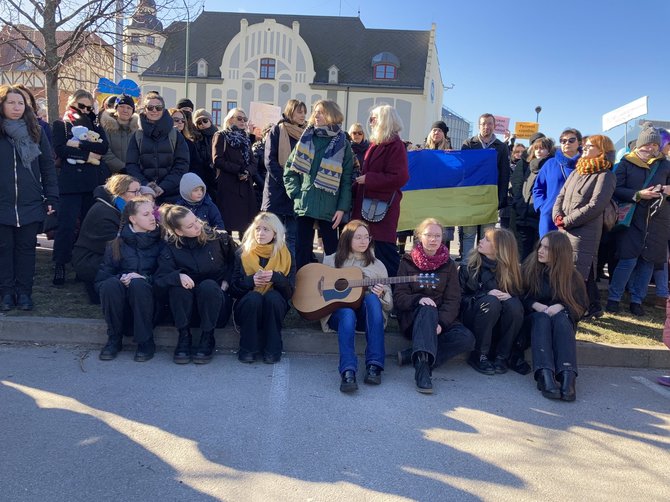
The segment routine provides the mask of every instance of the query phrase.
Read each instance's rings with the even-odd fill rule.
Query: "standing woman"
[[[167,289],[170,307],[179,336],[173,359],[176,364],[186,364],[192,361],[197,364],[204,364],[211,361],[215,348],[214,332],[221,309],[225,307],[225,294],[231,279],[234,257],[234,244],[231,237],[226,233],[213,231],[199,220],[190,210],[178,205],[165,204],[160,207],[161,223],[168,242],[160,257],[155,283],[159,287]],[[194,303],[199,313],[201,330],[200,342],[195,354],[191,355],[192,337],[190,327]]]
[[[506,373],[508,360],[512,346],[521,328],[524,318],[524,309],[519,297],[522,291],[522,283],[516,239],[511,231],[504,229],[492,228],[486,230],[476,249],[471,252],[467,264],[460,265],[459,278],[462,291],[461,316],[464,325],[474,333],[476,341],[475,348],[467,362],[478,372],[489,375]]]
[[[388,314],[393,306],[391,288],[387,285],[377,284],[366,291],[362,305],[356,310],[346,307],[336,310],[333,314],[321,319],[322,331],[337,331],[340,351],[339,370],[341,377],[340,392],[351,392],[357,389],[356,375],[358,364],[354,343],[356,330],[365,331],[367,345],[365,353],[366,374],[364,382],[368,384],[380,385],[385,356],[384,331]],[[323,264],[336,268],[357,267],[362,269],[364,279],[388,278],[386,268],[381,261],[375,258],[374,247],[368,224],[360,220],[353,220],[344,226],[338,245],[337,252],[324,258]]]
[[[0,88],[0,265],[0,275],[1,311],[8,311],[17,306],[22,310],[32,310],[33,304],[31,297],[35,270],[36,235],[40,232],[46,215],[54,213],[58,198],[57,178],[48,140],[20,89],[3,84]]]
[[[523,263],[523,275],[527,292],[524,298],[524,304],[530,325],[533,368],[538,388],[546,398],[574,401],[576,397],[575,380],[577,375],[576,342],[575,336],[577,323],[587,309],[588,299],[583,278],[573,265],[573,252],[569,238],[565,233],[553,231],[544,235],[536,249]],[[560,388],[556,379],[561,383]]]
[[[261,212],[254,219],[251,225],[244,234],[241,245],[236,254],[231,290],[231,296],[236,299],[234,310],[235,319],[240,328],[240,346],[237,358],[242,362],[251,363],[262,355],[265,364],[273,364],[280,361],[283,346],[281,334],[282,322],[289,309],[289,301],[293,293],[295,278],[295,266],[290,252],[285,243],[285,231],[278,217],[272,213]]]
[[[301,101],[292,98],[286,105],[281,120],[272,128],[265,142],[265,165],[267,170],[262,199],[261,210],[272,212],[280,218],[286,230],[286,243],[294,257],[296,249],[296,221],[293,203],[286,193],[283,178],[284,168],[290,154],[299,140],[305,128],[306,105]]]
[[[377,222],[370,222],[369,226],[371,236],[375,243],[375,252],[377,257],[385,266],[391,278],[396,275],[400,261],[396,240],[397,234],[397,226],[400,214],[401,189],[409,179],[407,151],[399,135],[403,127],[402,122],[395,109],[388,105],[382,105],[372,110],[370,118],[371,136],[371,145],[366,154],[361,176],[356,178],[356,193],[353,214],[354,219],[370,220],[363,209],[364,199],[375,199],[389,203],[388,210],[382,220]]]
[[[362,124],[358,123],[354,123],[349,127],[348,133],[351,139],[351,147],[360,167],[362,168],[366,152],[370,145],[370,142],[366,139],[364,130]]]
[[[108,333],[108,342],[98,355],[101,360],[113,360],[121,349],[124,330],[128,325],[125,319],[127,311],[132,313],[133,336],[138,345],[134,360],[138,362],[145,362],[153,357],[155,350],[153,335],[153,328],[155,295],[153,285],[153,276],[156,270],[162,243],[153,212],[153,202],[147,198],[137,197],[128,201],[124,207],[121,226],[118,235],[106,248],[104,260],[95,278],[96,289],[99,293]]]
[[[256,200],[253,185],[253,175],[256,171],[256,165],[251,149],[251,139],[247,131],[248,119],[244,110],[235,107],[227,115],[224,120],[224,129],[215,134],[213,140],[213,160],[215,169],[218,174],[217,183],[218,188],[217,203],[228,232],[236,231],[241,235],[248,228],[257,212]]]
[[[68,98],[67,109],[62,120],[58,120],[53,123],[53,133],[54,149],[60,161],[60,172],[58,178],[60,198],[58,217],[58,226],[55,236],[53,250],[54,271],[53,284],[57,286],[63,285],[65,281],[65,265],[71,261],[75,239],[77,219],[83,221],[86,214],[94,202],[93,192],[96,187],[104,183],[109,171],[99,161],[107,151],[108,147],[105,130],[97,123],[97,118],[93,110],[94,97],[86,90],[77,90]],[[100,142],[82,140],[73,137],[72,128],[76,126],[82,126],[100,135]]]
[[[197,151],[197,156],[201,164],[200,171],[195,171],[205,182],[209,193],[215,198],[216,194],[216,179],[212,156],[212,150],[213,138],[218,129],[214,124],[210,113],[204,109],[200,108],[193,112],[192,119],[187,125],[188,129],[192,131],[193,140]],[[183,111],[186,118],[188,119],[189,111]],[[194,172],[193,166],[190,172]]]
[[[461,293],[456,266],[449,255],[449,251],[442,242],[443,227],[435,218],[427,218],[415,230],[414,247],[410,253],[403,255],[398,271],[399,276],[423,274],[434,274],[439,281],[432,287],[424,287],[417,283],[396,284],[393,297],[401,333],[412,340],[412,348],[399,353],[399,362],[403,364],[413,362],[415,369],[415,379],[417,391],[424,393],[432,393],[431,369],[460,353],[473,351],[476,339],[469,330],[457,321],[460,307]]]
[[[583,153],[559,194],[553,207],[553,219],[559,229],[565,231],[570,240],[575,258],[576,267],[584,279],[589,297],[590,303],[585,316],[590,317],[599,317],[603,315],[597,284],[597,266],[598,250],[602,234],[604,211],[611,200],[616,186],[616,177],[611,170],[616,151],[611,140],[605,135],[594,135],[588,137],[583,148]]]
[[[314,224],[318,225],[319,234],[323,240],[325,254],[333,254],[337,248],[337,229],[345,213],[351,209],[351,201],[353,162],[353,155],[350,144],[341,128],[344,117],[337,103],[321,99],[315,105],[307,127],[286,163],[284,174],[284,182],[287,194],[293,201],[295,213],[297,217],[296,262],[298,269],[311,261],[314,236]]]

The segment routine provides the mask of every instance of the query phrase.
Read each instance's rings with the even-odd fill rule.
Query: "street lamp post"
[[[542,110],[542,108],[541,106],[537,106],[535,107],[536,117],[536,123],[539,123],[539,114]]]
[[[187,14],[186,34],[185,51],[185,73],[184,77],[185,87],[185,98],[189,98],[189,63],[190,65],[189,59],[190,27],[190,12],[186,0],[182,0]]]

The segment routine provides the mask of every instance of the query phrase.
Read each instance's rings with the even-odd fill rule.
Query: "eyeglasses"
[[[126,193],[131,193],[137,195],[139,195],[141,193],[141,189],[136,189],[138,190],[127,190]]]
[[[196,121],[196,125],[200,125],[205,124],[210,122],[210,120],[206,118],[201,118],[203,119],[199,119]],[[239,117],[238,118],[239,120]]]
[[[355,131],[350,134],[353,136],[362,136],[364,133],[361,131]]]
[[[585,144],[583,147],[584,150],[592,148],[598,148],[594,145],[590,144]]]
[[[574,137],[569,137],[571,138],[561,138],[560,141],[561,144],[565,144],[569,143],[571,144],[576,142],[578,138]]]
[[[248,118],[243,116],[238,116],[235,118],[239,121],[246,122],[248,121]]]
[[[145,109],[149,111],[161,111],[165,108],[161,105],[148,105],[144,107],[146,108]]]
[[[82,103],[77,103],[77,107],[81,110],[85,110],[89,111],[89,112],[93,110],[93,107],[91,106],[85,105]]]
[[[184,118],[172,117],[173,122],[176,123],[185,123],[185,119]]]
[[[442,238],[442,235],[440,234],[422,234],[422,236],[429,240],[438,240]]]
[[[353,237],[353,240],[358,241],[368,241],[372,238],[368,235],[366,235],[364,236],[359,235]]]

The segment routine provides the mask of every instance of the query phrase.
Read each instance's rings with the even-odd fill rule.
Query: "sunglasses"
[[[173,122],[176,123],[185,123],[185,119],[182,118],[172,117]]]
[[[146,110],[151,111],[161,111],[165,108],[161,105],[147,105],[145,108]]]
[[[240,121],[247,122],[248,120],[248,118],[243,116],[237,116],[236,119]]]
[[[205,124],[210,122],[210,120],[206,118],[202,118],[204,119],[199,119],[196,121],[196,125],[200,125]],[[239,117],[238,118],[239,120]]]
[[[562,144],[566,144],[570,143],[571,144],[576,142],[578,138],[574,137],[569,137],[571,138],[564,138],[560,139],[560,143]]]
[[[359,131],[355,131],[350,134],[353,136],[360,136],[358,135],[362,136],[363,134],[363,132]]]
[[[89,111],[89,112],[93,110],[93,108],[94,107],[85,105],[82,103],[77,103],[77,107],[81,110],[85,110]]]

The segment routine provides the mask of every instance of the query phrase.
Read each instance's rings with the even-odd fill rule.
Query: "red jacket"
[[[361,209],[363,197],[388,201],[396,194],[392,203],[384,219],[377,223],[369,223],[371,236],[377,241],[395,243],[400,210],[400,202],[402,197],[401,188],[409,181],[408,162],[406,147],[398,136],[385,143],[371,145],[366,152],[362,172],[365,176],[365,185],[355,185],[355,199],[352,214],[353,219],[361,219]]]

